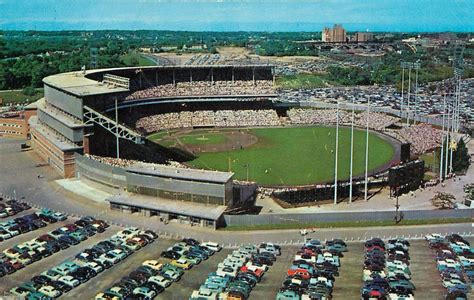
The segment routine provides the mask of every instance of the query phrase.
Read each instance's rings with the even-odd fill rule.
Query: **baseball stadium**
[[[372,111],[367,106],[328,104],[320,106],[286,101],[279,98],[275,85],[274,68],[270,65],[214,65],[210,66],[163,66],[93,70],[59,74],[44,78],[45,97],[37,102],[37,115],[29,119],[31,147],[63,177],[80,179],[90,185],[110,192],[113,196],[108,199],[111,208],[131,213],[138,212],[148,216],[157,215],[166,219],[179,219],[214,228],[221,226],[223,213],[244,213],[254,205],[257,193],[264,191],[276,200],[294,205],[311,202],[322,203],[362,197],[365,190],[389,184],[389,169],[412,157],[427,151],[430,146],[420,145],[409,138],[426,129],[423,124],[408,128],[401,128],[396,113]],[[422,173],[410,179],[410,184],[418,186],[422,179]],[[413,143],[406,154],[403,146],[408,141]],[[415,134],[406,130],[418,130]]]

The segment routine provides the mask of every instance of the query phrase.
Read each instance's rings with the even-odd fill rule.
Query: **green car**
[[[202,260],[198,257],[193,257],[185,256],[183,257],[184,256],[180,257],[185,259],[194,265],[195,265],[199,264]]]
[[[83,234],[82,231],[78,230],[69,234],[70,237],[74,238],[79,241],[83,241],[87,239],[87,235]]]
[[[20,288],[25,289],[31,292],[32,293],[37,292],[36,288],[34,283],[30,281],[26,281],[28,282],[25,282],[19,286]]]
[[[276,300],[299,300],[300,298],[300,297],[296,292],[292,291],[285,291],[283,292],[279,292],[276,297]]]
[[[50,300],[54,299],[50,297],[38,292],[34,292],[29,294],[26,299],[31,300]]]
[[[180,275],[182,275],[184,272],[184,270],[180,268],[175,266],[168,263],[167,263],[163,266],[162,271],[165,272],[167,270],[171,270],[179,274]]]

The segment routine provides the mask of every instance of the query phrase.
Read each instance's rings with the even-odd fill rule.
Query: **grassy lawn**
[[[314,74],[299,74],[295,75],[281,76],[276,79],[276,85],[278,88],[287,89],[312,88],[326,87],[325,82],[322,75]]]
[[[230,170],[235,173],[235,178],[245,180],[248,172],[249,179],[265,185],[296,185],[313,184],[317,182],[326,182],[334,179],[335,139],[335,128],[319,127],[294,127],[290,128],[265,128],[251,129],[250,133],[258,137],[258,142],[248,148],[228,151],[209,153],[201,153],[198,158],[188,163],[197,168],[210,169],[225,171]],[[390,161],[394,153],[392,145],[377,135],[369,134],[369,169],[373,170]],[[350,128],[341,128],[339,132],[338,178],[341,180],[349,178],[350,144]],[[365,131],[356,130],[354,137],[354,175],[362,175],[365,168]]]
[[[271,230],[311,228],[334,228],[357,227],[389,226],[393,226],[395,225],[394,221],[387,220],[385,221],[355,221],[327,222],[305,223],[290,223],[270,224],[248,225],[235,225],[222,228],[219,230],[228,231],[237,231],[260,230]],[[413,220],[403,220],[395,226],[419,225],[440,224],[465,223],[469,223],[473,220],[469,218],[461,218],[457,219],[435,219]]]
[[[162,138],[168,134],[168,132],[166,131],[159,131],[161,132],[154,133],[148,136],[147,135],[147,140],[148,139],[154,142],[155,141],[156,141]]]
[[[180,141],[184,144],[193,145],[201,145],[214,144],[218,144],[225,143],[226,139],[224,135],[217,133],[205,133],[201,134],[197,134],[187,135],[180,137]]]
[[[122,56],[121,58],[124,63],[129,66],[151,66],[155,65],[153,62],[145,57],[134,51],[132,51],[127,54]]]
[[[26,100],[29,100],[29,103],[33,102],[43,97],[44,93],[43,88],[39,88],[38,87],[37,92],[34,96],[30,96],[23,94],[21,90],[0,90],[0,96],[3,100],[3,105],[10,103],[14,104],[26,102]]]

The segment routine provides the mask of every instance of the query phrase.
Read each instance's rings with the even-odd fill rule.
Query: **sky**
[[[474,32],[474,0],[292,0],[278,1],[258,0],[102,0],[0,0],[0,30],[85,30],[108,29],[137,30],[141,29],[160,30],[219,31],[321,31],[322,27],[340,23],[348,30],[374,31],[421,32],[452,31]]]

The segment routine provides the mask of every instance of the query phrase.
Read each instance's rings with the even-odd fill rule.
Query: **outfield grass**
[[[246,180],[248,167],[248,179],[264,185],[303,185],[334,180],[335,138],[335,128],[319,127],[290,127],[288,128],[266,128],[250,129],[249,132],[258,137],[258,142],[248,148],[229,151],[210,153],[200,153],[198,158],[188,163],[194,167],[199,168],[235,172],[235,179]],[[394,150],[391,144],[375,134],[369,134],[369,170],[375,169],[390,161],[394,154]],[[350,128],[341,128],[339,132],[338,179],[343,180],[349,178],[350,144]],[[362,175],[365,169],[365,131],[356,130],[354,137],[354,176]]]
[[[235,225],[222,228],[219,230],[228,231],[238,231],[261,230],[275,230],[290,229],[313,228],[338,228],[361,227],[388,226],[412,226],[419,225],[442,224],[465,223],[469,223],[473,220],[469,218],[454,218],[452,219],[431,219],[409,220],[403,220],[397,224],[390,220],[380,221],[351,221],[329,222],[299,223],[262,224],[256,225]]]
[[[224,135],[219,133],[204,133],[202,134],[198,134],[186,135],[179,137],[180,141],[184,144],[191,145],[201,145],[216,144],[220,144],[225,143],[227,139],[226,139]]]
[[[3,100],[3,105],[11,103],[14,104],[27,102],[25,101],[29,99],[29,103],[33,102],[43,97],[44,93],[42,88],[38,88],[36,94],[32,96],[25,95],[21,90],[0,90],[0,96]]]

